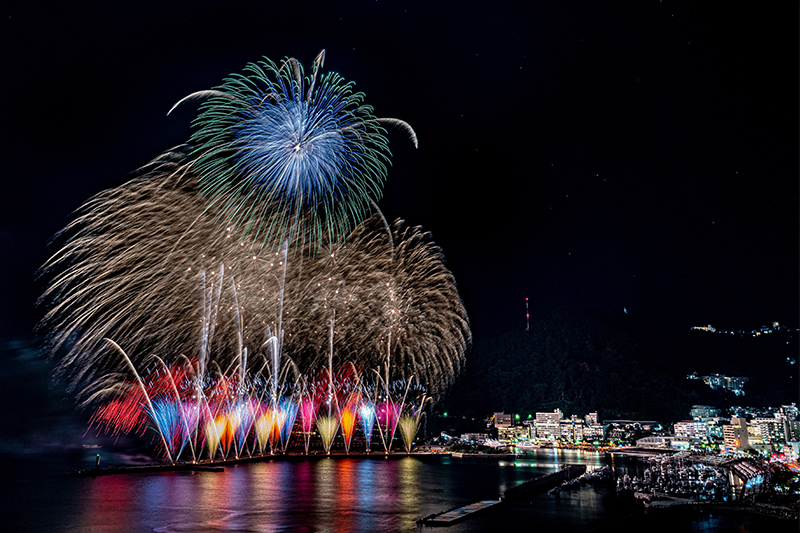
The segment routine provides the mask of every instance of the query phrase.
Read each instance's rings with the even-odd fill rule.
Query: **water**
[[[94,465],[88,455],[83,461],[16,459],[7,463],[1,494],[4,510],[0,515],[2,531],[121,532],[290,532],[417,531],[416,519],[456,506],[499,497],[505,489],[541,474],[553,472],[563,463],[583,463],[590,469],[607,464],[609,458],[597,454],[540,449],[519,459],[433,457],[429,458],[317,458],[308,460],[274,461],[227,467],[224,473],[181,473],[131,474],[89,478],[69,476],[69,469]],[[653,518],[644,516],[631,503],[618,500],[614,490],[585,487],[557,498],[544,494],[527,503],[504,506],[437,532],[624,530],[653,527]],[[797,524],[776,523],[766,517],[706,515],[701,516],[672,513],[666,518],[674,531],[729,531],[744,532],[796,530]],[[615,468],[627,469],[631,464],[615,459]],[[664,515],[657,518],[663,527]]]

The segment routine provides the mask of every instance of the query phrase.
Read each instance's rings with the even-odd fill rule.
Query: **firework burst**
[[[291,358],[301,374],[323,365],[332,346],[336,365],[351,361],[366,369],[386,365],[391,368],[390,380],[417,376],[434,398],[447,388],[462,366],[465,351],[471,339],[469,324],[452,275],[446,267],[442,253],[428,234],[399,220],[389,227],[375,214],[340,243],[316,255],[307,248],[283,254],[260,249],[252,236],[236,236],[229,227],[219,227],[188,174],[181,173],[180,150],[157,161],[140,177],[90,199],[65,231],[66,244],[43,268],[55,274],[43,298],[49,308],[41,324],[51,332],[52,350],[65,352],[60,366],[89,398],[107,371],[125,371],[118,353],[108,347],[103,339],[115,339],[139,367],[152,353],[168,360],[182,355],[201,358],[204,369],[213,363],[225,370],[240,361],[247,348],[251,366],[260,365],[277,350]]]
[[[417,146],[416,134],[407,123],[399,119],[374,117],[371,106],[364,104],[364,94],[353,90],[353,85],[336,73],[320,74],[325,57],[324,50],[317,57],[307,77],[300,62],[290,57],[279,65],[267,59],[246,65],[243,74],[229,77],[216,89],[194,93],[181,100],[204,98],[190,143],[194,146],[191,165],[201,184],[201,191],[215,209],[224,225],[243,235],[252,234],[254,240],[268,247],[286,241],[319,243],[323,237],[338,239],[351,231],[370,211],[371,202],[381,197],[390,153],[382,125],[391,124],[405,128]]]

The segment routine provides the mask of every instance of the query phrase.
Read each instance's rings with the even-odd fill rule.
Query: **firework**
[[[263,366],[279,352],[293,361],[295,372],[306,373],[324,365],[331,348],[335,367],[351,361],[365,368],[389,367],[388,381],[416,376],[434,398],[440,396],[460,370],[470,338],[469,324],[452,275],[444,264],[444,257],[428,233],[397,220],[388,230],[378,214],[368,220],[341,243],[316,256],[306,249],[283,254],[261,250],[254,238],[242,237],[215,223],[215,213],[206,206],[189,175],[175,175],[177,166],[168,158],[153,165],[145,175],[91,199],[66,230],[66,244],[44,267],[55,274],[43,298],[50,306],[42,324],[50,331],[53,351],[63,350],[59,368],[69,375],[87,398],[108,371],[126,372],[119,355],[104,342],[108,337],[124,348],[137,368],[153,353],[168,361],[183,356],[199,358],[204,369],[213,363],[224,370],[237,365],[246,373]]]
[[[48,308],[39,327],[48,330],[51,351],[59,356],[58,371],[69,379],[83,405],[99,405],[92,424],[116,433],[156,429],[167,458],[173,460],[188,450],[196,460],[204,449],[210,458],[286,448],[294,432],[301,432],[306,452],[315,426],[328,450],[340,429],[348,451],[355,432],[362,430],[368,450],[375,427],[387,452],[400,419],[405,440],[411,443],[425,401],[439,398],[460,371],[471,336],[466,313],[442,253],[427,233],[400,220],[388,224],[374,205],[385,179],[388,150],[381,124],[396,124],[408,129],[416,145],[413,129],[400,120],[375,118],[361,95],[334,73],[318,77],[324,56],[320,54],[307,78],[298,62],[290,58],[278,66],[266,60],[225,81],[220,88],[188,96],[205,98],[190,144],[172,149],[142,169],[134,180],[90,198],[59,237],[64,245],[41,269],[50,280],[40,302]]]
[[[397,125],[407,130],[416,146],[416,134],[407,123],[398,119],[374,117],[370,106],[364,104],[364,94],[353,90],[353,85],[336,73],[320,74],[325,55],[323,50],[316,59],[308,76],[299,62],[290,57],[278,65],[268,59],[246,65],[243,74],[229,77],[217,89],[195,93],[183,99],[204,98],[192,137],[191,167],[199,179],[204,196],[214,205],[222,223],[238,234],[252,234],[255,240],[268,247],[286,241],[319,243],[323,237],[336,239],[349,233],[371,210],[371,201],[381,198],[390,155],[383,125]]]
[[[316,445],[329,454],[337,437],[341,436],[341,446],[347,454],[353,449],[370,452],[373,427],[377,432],[384,452],[391,451],[396,431],[400,431],[406,451],[410,451],[427,398],[412,381],[402,386],[396,382],[389,390],[373,372],[360,373],[351,363],[333,372],[319,374],[308,389],[300,386],[304,379],[289,379],[288,394],[275,401],[265,398],[263,383],[259,384],[258,375],[251,375],[242,383],[236,373],[228,375],[217,373],[199,385],[186,362],[170,366],[159,358],[154,358],[143,374],[116,381],[92,416],[90,424],[111,434],[137,433],[143,435],[152,429],[164,457],[173,463],[179,460],[225,460],[304,449],[307,455],[313,432]]]

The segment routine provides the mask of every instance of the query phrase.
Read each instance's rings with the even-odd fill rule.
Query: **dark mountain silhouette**
[[[556,312],[533,323],[529,331],[511,332],[489,341],[477,342],[468,357],[466,370],[444,402],[436,409],[459,416],[482,417],[494,411],[514,412],[527,419],[528,414],[560,408],[566,415],[599,411],[601,419],[649,419],[669,423],[688,418],[692,404],[708,404],[724,407],[732,405],[778,405],[797,400],[796,368],[785,360],[797,353],[797,336],[784,333],[756,338],[723,335],[691,330],[689,326],[670,326],[623,314],[610,314],[578,309],[567,309]],[[750,377],[743,397],[712,390],[700,380],[685,379],[693,371],[702,375],[716,373]]]

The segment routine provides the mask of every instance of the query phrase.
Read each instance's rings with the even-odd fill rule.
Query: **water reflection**
[[[76,525],[77,529],[89,530],[99,524],[124,524],[126,516],[126,508],[136,499],[137,495],[129,480],[122,476],[111,476],[102,478],[87,480],[91,497],[84,499],[83,511]]]
[[[355,514],[353,511],[358,508],[359,500],[356,491],[357,482],[354,461],[350,459],[346,459],[337,462],[335,466],[337,473],[337,487],[336,510],[334,514],[334,531],[339,532],[348,531],[353,529]]]
[[[403,509],[407,512],[416,512],[419,508],[419,499],[420,489],[418,485],[419,474],[421,463],[417,460],[408,457],[397,461],[397,482],[398,491],[396,501],[399,507]]]
[[[339,533],[363,531],[415,531],[415,519],[453,507],[500,496],[505,489],[551,471],[566,463],[584,463],[590,470],[612,461],[601,455],[542,450],[522,457],[507,459],[475,458],[325,458],[270,461],[226,468],[224,473],[170,473],[146,475],[120,475],[97,478],[64,478],[58,491],[67,493],[50,497],[72,498],[77,504],[59,515],[46,530],[77,531],[156,531],[168,533],[235,531],[282,532],[329,531]],[[502,510],[481,515],[448,529],[450,533],[469,531],[527,531],[535,524],[537,530],[560,531],[595,529],[604,524],[614,523],[629,510],[622,507],[614,490],[585,488],[567,493],[557,499],[546,494],[524,504],[504,506]],[[638,463],[615,456],[613,462],[617,469],[634,472]],[[711,521],[689,521],[683,525],[690,529],[707,526]]]
[[[393,531],[413,528],[414,520],[420,516],[420,472],[422,465],[417,459],[328,458],[319,460],[275,461],[226,468],[225,473],[168,473],[149,475],[121,475],[75,480],[80,486],[82,507],[66,529],[76,531],[108,530],[113,531],[135,531],[150,529],[162,532],[215,531],[334,531],[338,533],[384,529]]]
[[[337,489],[338,481],[336,478],[338,472],[336,459],[326,458],[316,463],[315,471],[317,475],[313,493],[316,495],[314,501],[318,509],[314,509],[312,516],[321,513],[329,527],[335,517],[334,515],[336,499],[338,493]],[[318,526],[321,525],[319,520],[315,520],[314,524]]]

